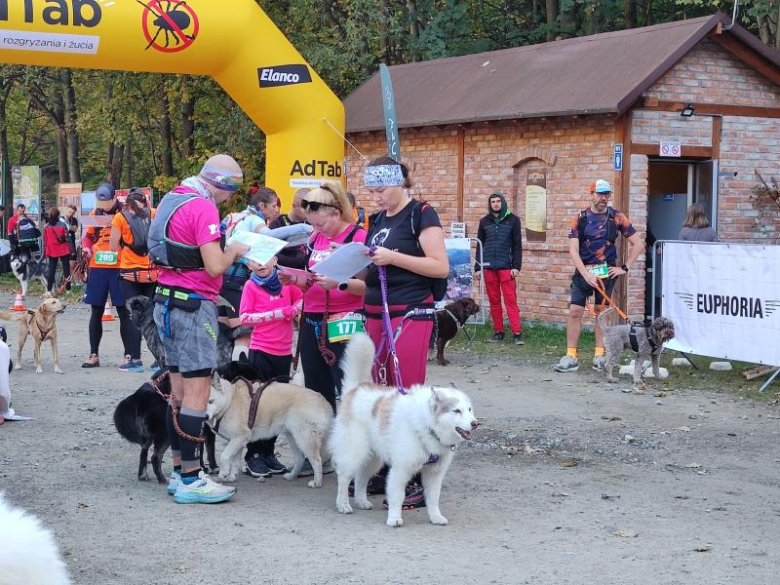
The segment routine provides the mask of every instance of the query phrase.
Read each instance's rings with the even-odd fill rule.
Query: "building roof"
[[[491,52],[399,65],[390,67],[398,116],[398,126],[402,128],[481,121],[579,114],[622,113],[670,68],[708,34],[732,19],[721,12],[713,16]],[[344,100],[347,133],[384,129],[380,78],[378,72]],[[780,53],[768,47],[739,25],[721,33],[732,35],[780,69]]]

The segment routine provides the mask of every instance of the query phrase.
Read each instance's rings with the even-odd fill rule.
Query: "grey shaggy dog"
[[[166,366],[164,347],[153,317],[154,302],[146,296],[134,296],[126,301],[126,306],[130,313],[131,319],[144,338],[150,351],[161,367]],[[220,322],[217,341],[218,361],[218,369],[224,368],[231,363],[235,339],[251,333],[251,328],[242,326],[232,329]]]
[[[674,324],[670,319],[663,317],[657,317],[647,328],[639,324],[634,324],[638,348],[633,375],[633,381],[637,386],[642,384],[641,375],[644,362],[648,357],[651,361],[653,373],[656,379],[660,379],[659,363],[660,355],[664,343],[674,338],[675,334]],[[609,308],[601,313],[598,317],[598,323],[604,333],[604,341],[606,360],[602,368],[608,382],[618,382],[612,374],[613,368],[618,362],[625,348],[631,348],[630,335],[632,324],[612,326],[606,325],[606,316],[615,309]]]

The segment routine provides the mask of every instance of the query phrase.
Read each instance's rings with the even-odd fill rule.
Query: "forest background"
[[[264,183],[265,143],[263,134],[213,80],[207,77],[15,66],[0,66],[0,157],[6,170],[15,165],[36,165],[42,168],[44,199],[50,204],[56,199],[56,183],[83,183],[85,191],[106,180],[118,187],[152,186],[158,194],[164,193],[181,178],[196,172],[205,157],[216,152],[229,152],[242,164],[248,185]],[[718,9],[731,14],[732,1],[708,0],[257,0],[259,5],[342,100],[377,70],[380,63],[390,65],[476,53],[662,23],[712,14]],[[780,50],[780,0],[754,0],[740,7],[738,22],[756,34],[765,44]],[[5,193],[11,193],[11,173],[5,173]]]

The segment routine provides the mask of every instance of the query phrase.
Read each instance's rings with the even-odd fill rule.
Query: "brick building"
[[[436,205],[446,231],[453,221],[466,221],[468,234],[474,237],[479,219],[487,212],[487,199],[492,189],[502,190],[526,229],[531,222],[543,226],[530,234],[524,229],[524,264],[518,287],[521,311],[525,319],[564,322],[572,267],[568,254],[569,219],[589,203],[588,185],[596,178],[608,178],[615,188],[613,206],[625,212],[644,238],[649,226],[655,239],[675,239],[691,202],[702,201],[722,241],[776,243],[780,214],[751,202],[752,189],[759,184],[758,174],[780,179],[780,53],[771,50],[738,25],[728,28],[729,18],[720,13],[710,17],[481,54],[391,67],[403,160],[413,168],[414,193]],[[345,100],[348,139],[369,159],[387,152],[378,73]],[[642,260],[618,293],[631,314],[643,314],[650,283]],[[347,184],[363,203],[371,207],[361,180],[364,160],[349,148]],[[614,159],[622,145],[622,170]]]

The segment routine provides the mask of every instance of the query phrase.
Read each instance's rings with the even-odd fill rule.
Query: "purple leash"
[[[380,345],[377,349],[375,364],[379,378],[380,384],[387,385],[386,370],[386,358],[385,363],[379,364],[379,357],[387,347],[387,354],[392,360],[394,375],[397,386],[398,392],[403,395],[407,394],[403,386],[392,327],[388,302],[387,285],[387,272],[385,266],[378,266],[378,272],[382,297],[382,337]],[[371,247],[368,255],[372,255],[376,247]]]

